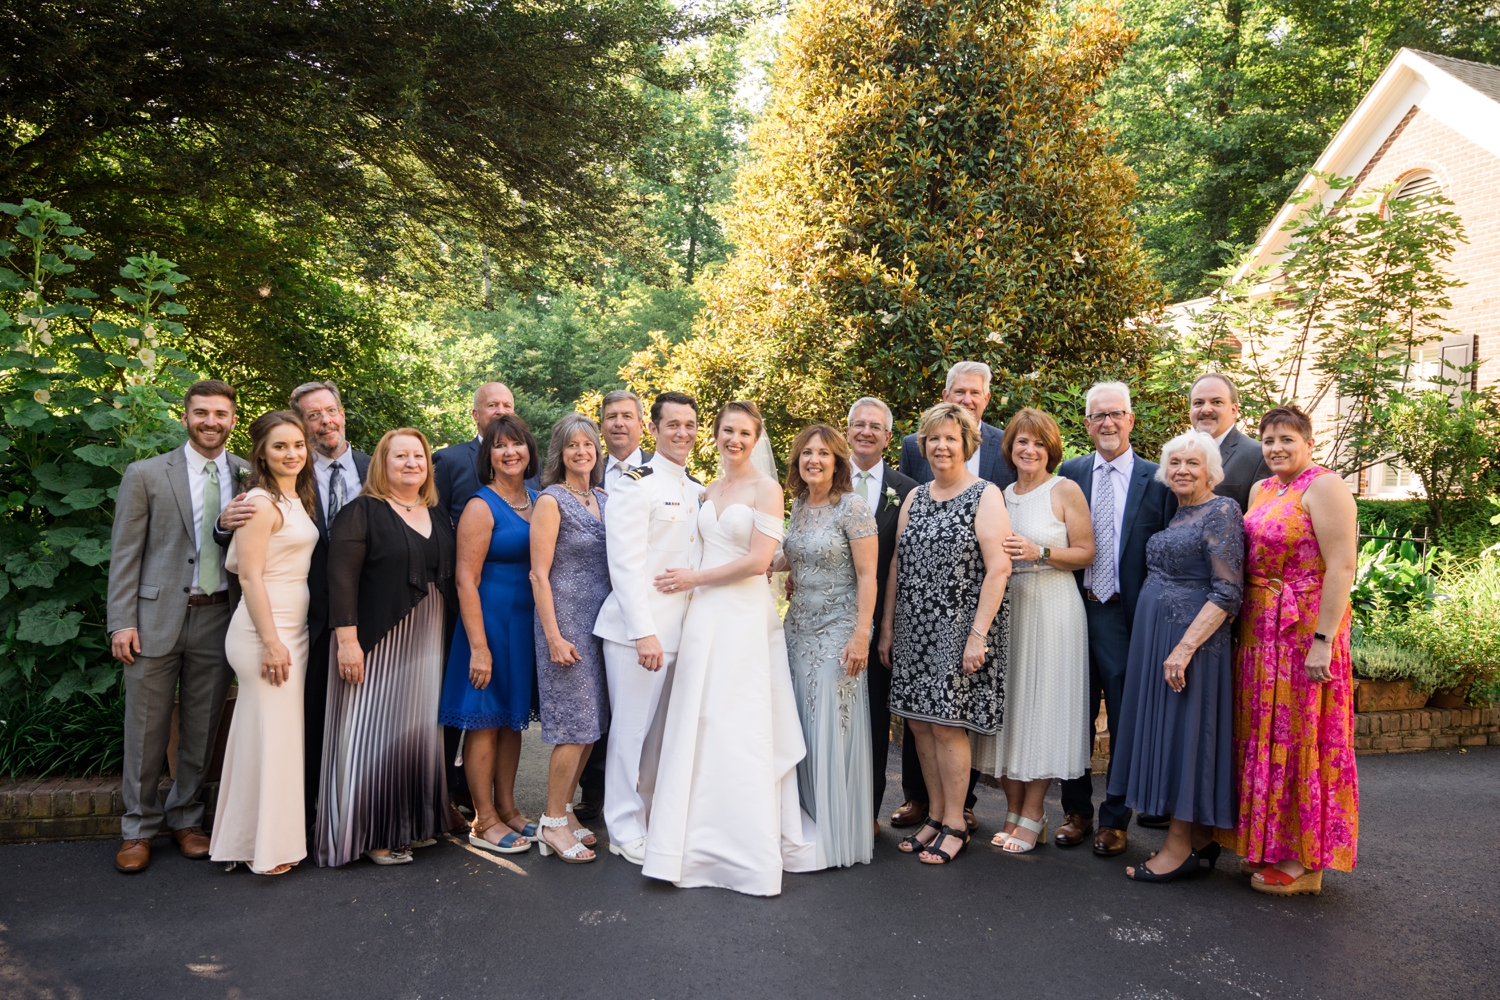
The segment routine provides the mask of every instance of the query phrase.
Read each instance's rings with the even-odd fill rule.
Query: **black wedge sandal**
[[[917,838],[926,828],[930,827],[940,831],[944,829],[941,823],[937,822],[929,815],[922,822],[916,831],[901,840],[897,845],[898,849],[905,853],[916,853],[927,848],[928,844],[921,841]]]
[[[943,826],[938,837],[934,838],[933,843],[925,847],[922,853],[936,856],[943,860],[930,860],[926,857],[919,856],[919,860],[924,864],[939,865],[950,863],[958,857],[968,846],[970,838],[967,828],[955,829]],[[944,838],[950,836],[961,840],[960,846],[950,855],[937,846]]]

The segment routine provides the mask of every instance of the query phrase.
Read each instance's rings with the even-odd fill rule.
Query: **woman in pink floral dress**
[[[1237,828],[1219,832],[1220,841],[1246,858],[1241,865],[1257,891],[1281,895],[1321,892],[1323,869],[1353,870],[1358,838],[1358,789],[1354,755],[1349,593],[1356,565],[1357,510],[1349,489],[1339,476],[1313,463],[1311,420],[1295,407],[1277,407],[1266,414],[1259,427],[1266,463],[1274,474],[1255,489],[1245,518],[1247,583],[1239,628],[1236,670],[1234,745],[1240,784]]]

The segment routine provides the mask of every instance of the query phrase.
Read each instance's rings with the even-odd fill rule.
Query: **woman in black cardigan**
[[[411,862],[411,847],[432,842],[447,825],[443,738],[437,715],[447,649],[457,608],[454,589],[455,543],[448,519],[429,514],[437,502],[429,445],[419,430],[403,428],[386,433],[373,453],[363,493],[340,510],[329,532],[330,623],[335,629],[337,676],[330,674],[314,857],[319,866],[339,866],[363,855],[379,865]]]

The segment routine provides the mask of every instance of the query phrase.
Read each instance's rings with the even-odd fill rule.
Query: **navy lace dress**
[[[1216,497],[1201,504],[1180,508],[1169,526],[1147,541],[1147,577],[1140,595],[1133,625],[1115,758],[1110,769],[1109,793],[1125,795],[1127,805],[1144,814],[1163,815],[1216,827],[1234,827],[1236,818],[1236,790],[1232,750],[1233,700],[1232,623],[1241,603],[1245,541],[1243,515],[1232,498]],[[1164,678],[1164,663],[1206,602],[1212,602],[1230,615],[1194,654],[1186,672],[1183,691],[1172,692]]]

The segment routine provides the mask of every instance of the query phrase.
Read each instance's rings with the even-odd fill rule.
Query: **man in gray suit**
[[[210,842],[202,827],[201,787],[232,676],[225,652],[225,635],[236,597],[212,528],[249,466],[224,450],[235,423],[235,390],[220,380],[203,380],[187,389],[183,417],[189,440],[182,448],[128,465],[118,490],[109,577],[107,623],[113,655],[123,663],[126,693],[122,792],[125,808],[117,869],[136,873],[149,865],[151,843],[165,820],[184,857],[206,858]],[[159,802],[158,787],[169,741],[174,693],[179,701],[179,735],[175,781],[164,805]]]
[[[1239,431],[1240,404],[1237,386],[1227,377],[1218,373],[1211,372],[1198,376],[1190,390],[1190,423],[1196,429],[1212,436],[1218,444],[1225,478],[1213,491],[1218,495],[1234,498],[1243,512],[1248,508],[1249,493],[1254,484],[1272,474],[1264,460],[1260,443]]]

